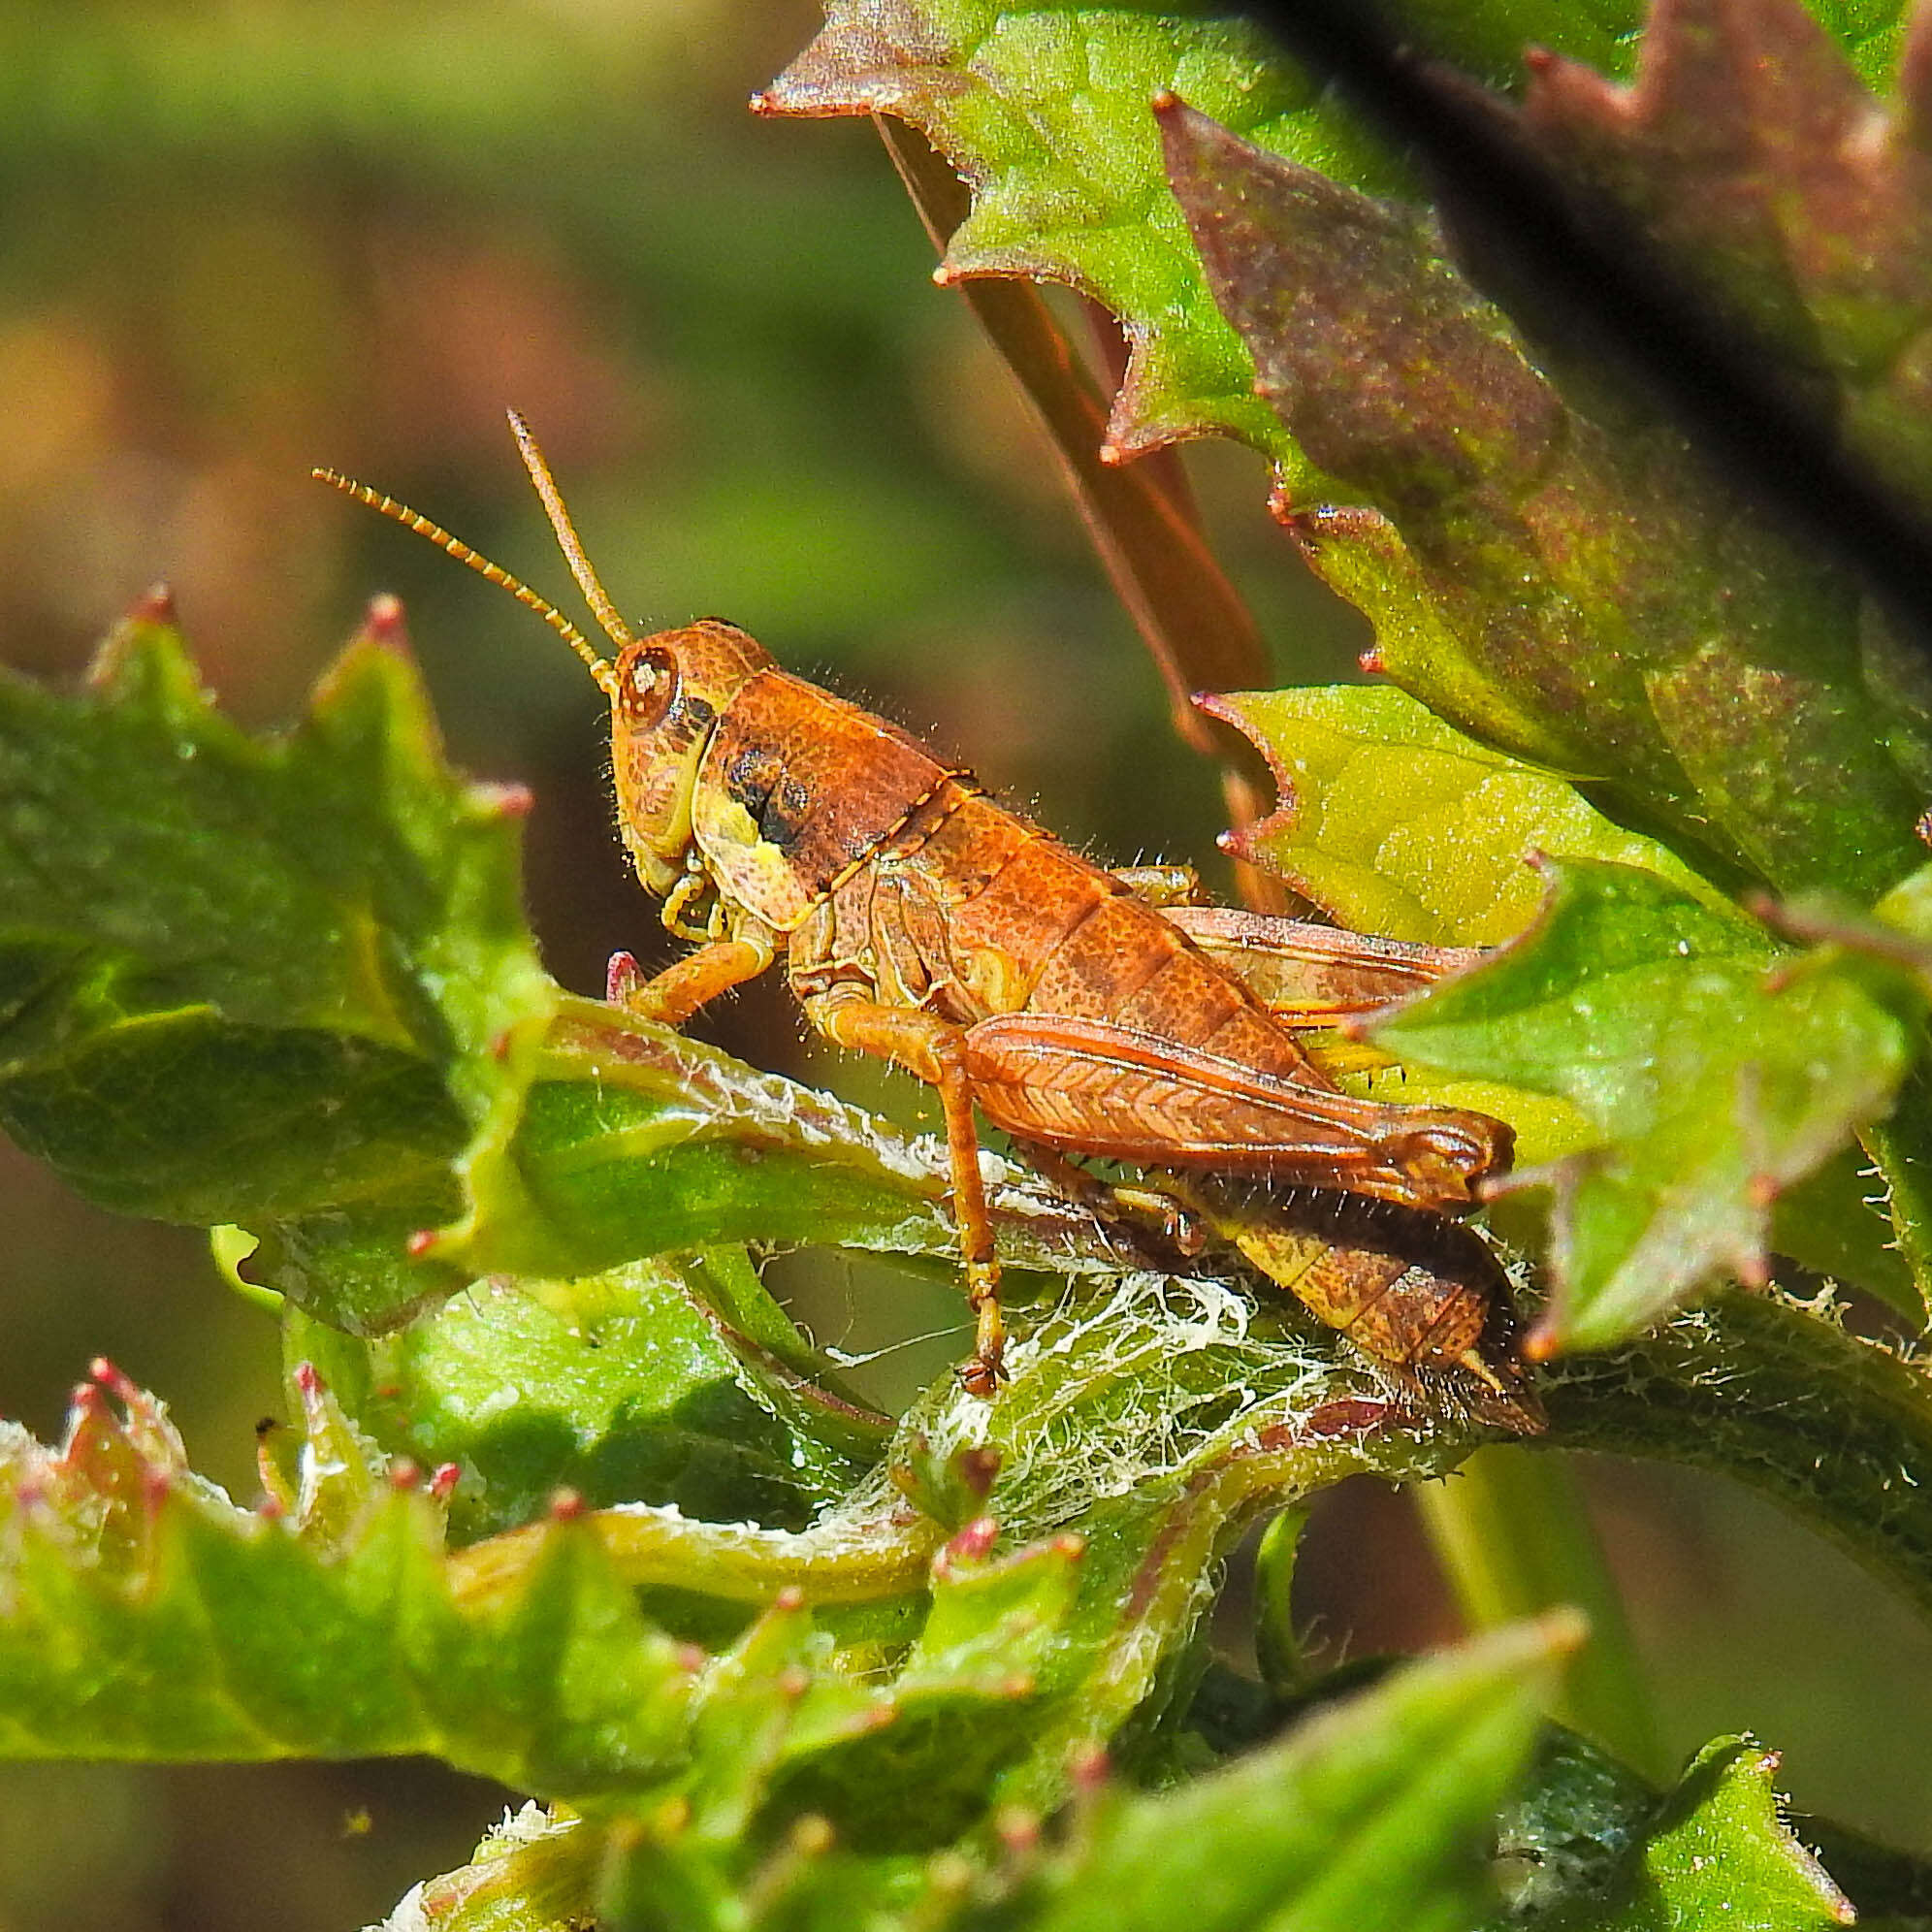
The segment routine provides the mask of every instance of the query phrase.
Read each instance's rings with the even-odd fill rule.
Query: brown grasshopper
[[[643,886],[663,900],[662,924],[697,949],[647,981],[627,952],[612,959],[610,998],[669,1026],[785,957],[788,979],[814,1029],[840,1046],[886,1058],[937,1089],[947,1133],[951,1197],[978,1335],[961,1382],[984,1397],[1001,1381],[1005,1336],[974,1110],[1077,1182],[1064,1155],[1099,1157],[1183,1175],[1172,1195],[1383,1362],[1463,1368],[1520,1419],[1526,1411],[1493,1264],[1321,1268],[1284,1216],[1229,1192],[1230,1175],[1332,1190],[1433,1216],[1464,1213],[1509,1162],[1513,1135],[1504,1123],[1465,1110],[1378,1103],[1337,1090],[1291,1030],[1410,992],[1473,957],[1203,906],[1184,867],[1108,871],[1077,854],[898,727],[782,669],[744,630],[710,619],[640,638],[629,632],[592,568],[542,455],[514,411],[510,426],[575,579],[616,653],[608,660],[551,604],[417,512],[328,469],[314,475],[420,532],[538,612],[576,651],[608,699],[619,828]]]

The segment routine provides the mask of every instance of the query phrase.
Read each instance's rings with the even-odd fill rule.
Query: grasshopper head
[[[681,877],[692,839],[692,802],[698,767],[717,718],[744,683],[774,660],[749,634],[722,621],[710,619],[624,644],[615,661],[610,681],[612,760],[621,832],[643,885],[658,896],[666,896]]]
[[[692,839],[692,802],[696,774],[712,725],[724,706],[749,678],[774,661],[748,634],[723,622],[709,619],[642,638],[633,637],[590,564],[545,461],[522,417],[509,411],[511,429],[571,571],[618,656],[608,660],[553,604],[444,530],[404,505],[332,470],[317,468],[311,474],[435,542],[543,617],[576,652],[610,701],[613,763],[621,832],[644,886],[659,896],[667,895],[682,878]]]

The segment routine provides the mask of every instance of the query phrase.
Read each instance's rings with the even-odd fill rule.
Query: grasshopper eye
[[[619,700],[626,724],[632,729],[650,729],[670,711],[679,693],[680,679],[675,658],[659,648],[639,651],[619,672]]]

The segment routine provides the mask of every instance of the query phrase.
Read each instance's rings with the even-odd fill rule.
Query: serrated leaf
[[[1239,854],[1280,876],[1343,926],[1431,945],[1496,945],[1519,935],[1535,915],[1543,889],[1530,862],[1538,854],[1599,859],[1647,868],[1715,909],[1728,902],[1663,845],[1609,821],[1564,778],[1478,742],[1448,724],[1404,692],[1385,686],[1330,686],[1220,695],[1211,710],[1246,734],[1268,760],[1278,790],[1274,814],[1229,841]]]
[[[1208,708],[1248,736],[1267,759],[1276,787],[1272,815],[1228,840],[1231,850],[1287,882],[1343,926],[1431,945],[1493,945],[1518,936],[1534,917],[1542,889],[1530,861],[1539,853],[1606,859],[1648,867],[1718,910],[1728,902],[1659,844],[1611,823],[1563,779],[1467,738],[1400,689],[1359,686],[1307,688],[1217,696]],[[1588,1120],[1562,1101],[1488,1081],[1446,1079],[1409,1072],[1398,1089],[1381,1077],[1343,1079],[1351,1088],[1379,1095],[1473,1108],[1510,1120],[1524,1165],[1555,1160],[1595,1138]]]
[[[1923,1008],[1903,982],[1838,957],[1794,958],[1731,918],[1717,915],[1651,873],[1595,861],[1551,861],[1549,902],[1535,929],[1493,961],[1385,1020],[1375,1032],[1395,1051],[1437,1067],[1564,1095],[1594,1121],[1603,1144],[1556,1168],[1555,1299],[1539,1332],[1546,1347],[1598,1347],[1629,1335],[1724,1270],[1761,1281],[1775,1198],[1839,1151],[1856,1129],[1883,1113],[1913,1057]]]
[[[94,1200],[168,1219],[245,1225],[260,1240],[246,1273],[351,1334],[381,1335],[485,1272],[583,1276],[648,1255],[744,1240],[822,1241],[951,1258],[944,1152],[837,1102],[590,1002],[566,1000],[540,970],[517,902],[516,801],[450,773],[392,620],[364,633],[318,688],[305,723],[285,740],[251,741],[212,709],[172,628],[140,616],[107,647],[86,694],[64,698],[16,679],[0,682],[0,1124]],[[1018,1267],[1111,1266],[1114,1254],[1093,1218],[1013,1171],[992,1203],[1004,1253]],[[819,1372],[782,1319],[740,1354],[767,1350],[772,1381]]]
[[[333,1505],[307,1516],[256,1515],[136,1448],[146,1480],[139,1497],[80,1494],[88,1473],[69,1449],[54,1457],[13,1430],[0,1457],[0,1749],[13,1756],[95,1755],[179,1760],[435,1752],[460,1766],[531,1787],[586,1792],[668,1773],[681,1761],[691,1674],[678,1646],[644,1623],[592,1530],[561,1522],[545,1526],[510,1585],[486,1598],[457,1599],[444,1562],[439,1507],[432,1497],[364,1470],[359,1510]],[[104,1540],[97,1531],[103,1507],[132,1532]]]
[[[1488,1635],[1462,1649],[1405,1667],[1377,1687],[1234,1764],[1175,1792],[1124,1801],[1102,1823],[1063,1892],[1036,1922],[1045,1932],[1238,1932],[1252,1925],[1293,1932],[1356,1932],[1367,1926],[1460,1929],[1477,1918],[1492,1815],[1516,1786],[1535,1737],[1539,1704],[1552,1690],[1558,1659],[1581,1635],[1572,1618],[1556,1618]]]
[[[1467,738],[1399,689],[1357,685],[1218,696],[1208,708],[1247,735],[1268,759],[1278,794],[1275,813],[1228,842],[1239,854],[1282,877],[1344,926],[1432,944],[1496,944],[1518,936],[1534,917],[1542,890],[1531,857],[1589,858],[1640,867],[1754,932],[1726,897],[1658,842],[1611,822],[1567,780]],[[1778,1197],[1770,1245],[1818,1272],[1865,1286],[1915,1314],[1918,1293],[1884,1213],[1886,1188],[1858,1148],[1849,1148]],[[1519,1163],[1533,1167],[1577,1151],[1597,1136],[1570,1103],[1492,1082],[1409,1075],[1400,1090],[1402,1097],[1474,1108],[1508,1119],[1517,1131]],[[1888,899],[1900,923],[1915,891],[1916,873]],[[1386,1080],[1356,1077],[1344,1082],[1364,1092],[1391,1092]]]
[[[1119,314],[1132,347],[1129,368],[1108,430],[1108,446],[1125,457],[1208,430],[1228,431],[1285,460],[1293,452],[1278,424],[1252,393],[1252,369],[1242,345],[1215,309],[1162,176],[1147,101],[1180,83],[1261,141],[1357,177],[1390,183],[1394,171],[1309,80],[1273,54],[1261,35],[1243,22],[1161,18],[1139,7],[989,6],[982,0],[920,0],[889,11],[835,0],[821,33],[755,104],[763,112],[801,114],[892,113],[916,125],[974,188],[973,209],[948,244],[941,275],[1016,274],[1068,283]]]
[[[1485,1932],[1529,1922],[1596,1927],[1602,1932],[1671,1932],[1671,1928],[1763,1927],[1768,1932],[1815,1932],[1859,1920],[1843,1892],[1790,1830],[1771,1785],[1778,1757],[1748,1738],[1719,1737],[1699,1751],[1673,1790],[1662,1797],[1580,1737],[1553,1728],[1542,1740],[1524,1793],[1498,1819],[1497,1848],[1510,1910],[1485,1921]]]
[[[390,623],[366,629],[318,686],[305,722],[285,739],[252,742],[212,710],[171,626],[145,613],[130,620],[102,652],[83,695],[63,698],[11,677],[0,683],[0,1122],[84,1193],[116,1208],[169,1219],[299,1229],[354,1218],[389,1231],[370,1291],[405,1308],[455,1285],[447,1271],[406,1258],[403,1238],[461,1210],[467,1171],[486,1157],[516,1107],[526,1043],[545,1025],[553,996],[520,912],[514,798],[466,784],[445,766],[420,685]]]
[[[1930,109],[1922,64],[1900,68],[1898,100],[1887,105],[1870,90],[1893,80],[1883,43],[1865,42],[1856,64],[1833,43],[1845,9],[1822,9],[1819,20],[1793,0],[1675,0],[1654,6],[1633,83],[1625,87],[1561,56],[1538,64],[1526,90],[1519,124],[1566,177],[1613,199],[1719,319],[1830,417],[1848,445],[1914,502],[1932,501],[1932,457],[1921,340],[1932,316],[1932,234],[1925,217],[1932,169],[1922,139]]]
[[[1752,513],[1676,435],[1660,430],[1613,435],[1564,403],[1499,314],[1452,267],[1429,219],[1259,148],[1178,102],[1162,109],[1168,166],[1218,300],[1256,356],[1257,381],[1313,459],[1372,510],[1290,516],[1315,567],[1375,615],[1384,668],[1440,714],[1528,758],[1606,784],[1625,810],[1724,864],[1782,886],[1829,881],[1871,897],[1914,864],[1912,829],[1929,738],[1923,705],[1882,699],[1866,675],[1854,587]]]
[[[1312,481],[1310,467],[1251,391],[1253,365],[1215,308],[1163,179],[1148,101],[1174,90],[1263,145],[1355,185],[1387,192],[1402,179],[1400,169],[1331,96],[1241,21],[1186,16],[1212,10],[1056,0],[1000,7],[983,0],[908,0],[884,10],[863,0],[827,0],[825,28],[755,104],[760,112],[811,115],[890,113],[917,125],[973,188],[973,211],[951,238],[941,276],[1014,274],[1068,283],[1119,316],[1131,354],[1108,432],[1108,449],[1126,457],[1206,431],[1234,433]],[[1613,67],[1637,9],[1615,0],[1589,9],[1532,0],[1503,9],[1431,9],[1432,38],[1440,51],[1499,83],[1515,79],[1521,47],[1531,39]]]

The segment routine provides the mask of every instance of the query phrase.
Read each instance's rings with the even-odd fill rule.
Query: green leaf
[[[80,696],[61,697],[12,677],[0,682],[0,1124],[87,1196],[118,1209],[194,1223],[239,1221],[338,1246],[345,1224],[383,1233],[358,1249],[368,1281],[343,1290],[406,1311],[455,1285],[449,1272],[404,1253],[409,1233],[453,1217],[515,1113],[529,1050],[554,999],[519,909],[515,795],[467,785],[448,770],[393,613],[384,612],[319,684],[305,722],[287,738],[253,743],[212,710],[173,628],[153,612],[135,616],[104,649]]]
[[[1524,757],[1605,783],[1622,809],[1717,861],[1786,887],[1827,882],[1869,897],[1892,886],[1916,860],[1912,830],[1932,743],[1922,701],[1875,687],[1863,656],[1855,587],[1755,514],[1671,431],[1611,433],[1566,404],[1507,324],[1447,260],[1432,223],[1241,140],[1188,104],[1161,109],[1168,167],[1218,301],[1256,357],[1257,382],[1311,458],[1371,510],[1291,517],[1314,566],[1376,618],[1382,665],[1438,713]]]
[[[486,1272],[570,1279],[647,1256],[745,1240],[831,1242],[953,1259],[944,1151],[830,1099],[595,1003],[569,1000],[541,973],[517,902],[516,796],[467,785],[446,768],[392,611],[361,636],[318,688],[303,724],[286,738],[252,742],[211,708],[173,629],[149,614],[131,621],[102,654],[86,692],[66,698],[11,677],[0,683],[0,1125],[89,1197],[122,1210],[203,1224],[242,1223],[259,1239],[245,1274],[351,1334],[381,1335]],[[1003,1254],[1020,1268],[1111,1267],[1116,1254],[1092,1217],[1011,1168],[992,1204]],[[824,1368],[767,1305],[735,1352],[771,1388],[821,1378]]]
[[[1236,1932],[1256,1925],[1291,1932],[1356,1932],[1366,1926],[1459,1929],[1475,1920],[1492,1817],[1519,1780],[1534,1741],[1539,1705],[1553,1688],[1558,1660],[1580,1634],[1574,1618],[1557,1617],[1499,1632],[1401,1670],[1372,1690],[1310,1721],[1280,1741],[1172,1793],[1121,1801],[1103,1820],[1059,1898],[1035,1921],[1043,1932]]]
[[[1256,29],[1230,21],[1162,19],[1138,7],[988,6],[982,0],[917,0],[882,21],[876,10],[834,0],[820,37],[755,103],[763,112],[801,114],[892,113],[916,125],[974,188],[972,212],[950,238],[940,274],[947,279],[997,274],[1064,282],[1111,307],[1126,325],[1133,357],[1108,430],[1108,448],[1125,457],[1207,430],[1228,431],[1283,459],[1293,450],[1271,411],[1252,395],[1252,367],[1240,340],[1217,313],[1161,172],[1148,100],[1178,84],[1264,143],[1343,174],[1391,185],[1396,172],[1309,80],[1273,55]]]
[[[1228,694],[1208,706],[1249,738],[1267,758],[1277,791],[1273,814],[1226,841],[1233,852],[1286,881],[1343,927],[1434,945],[1493,945],[1518,936],[1533,918],[1543,892],[1532,861],[1540,854],[1602,859],[1648,867],[1719,911],[1729,903],[1658,842],[1613,824],[1562,778],[1475,742],[1394,687],[1342,686]],[[1518,1160],[1530,1165],[1559,1159],[1597,1138],[1586,1116],[1562,1100],[1487,1080],[1445,1079],[1410,1069],[1393,1091],[1381,1076],[1341,1078],[1355,1091],[1474,1109],[1507,1119],[1518,1134]]]
[[[1243,833],[1228,835],[1230,850],[1283,878],[1343,926],[1432,944],[1493,944],[1517,937],[1534,917],[1543,890],[1531,858],[1596,859],[1642,867],[1755,934],[1729,899],[1661,844],[1608,821],[1570,782],[1466,738],[1401,690],[1379,686],[1311,688],[1219,696],[1208,707],[1253,741],[1269,761],[1278,796],[1274,813]],[[1860,1149],[1849,1147],[1778,1196],[1769,1246],[1818,1272],[1865,1286],[1915,1316],[1919,1294],[1884,1209],[1887,1191],[1896,1214],[1902,1190],[1880,1182]],[[1508,1119],[1517,1131],[1519,1162],[1530,1167],[1562,1159],[1600,1138],[1584,1113],[1567,1102],[1500,1084],[1409,1072],[1400,1095],[1474,1108]],[[1879,1125],[1886,1173],[1896,1176],[1909,1119]],[[1910,924],[1911,880],[1886,901],[1894,924]],[[1355,1091],[1377,1092],[1382,1079],[1343,1077]]]
[[[118,1423],[95,1391],[84,1392],[61,1453],[46,1452],[11,1425],[0,1444],[0,1749],[13,1756],[99,1755],[177,1760],[433,1752],[465,1768],[531,1787],[585,1792],[671,1771],[681,1759],[691,1672],[677,1645],[646,1626],[591,1530],[564,1522],[544,1525],[513,1585],[485,1600],[458,1601],[441,1552],[440,1511],[432,1496],[389,1482],[358,1459],[306,1491],[294,1514],[244,1512],[188,1474],[157,1404],[121,1385],[131,1420]],[[309,1468],[332,1466],[325,1450],[343,1426],[319,1394],[311,1417]]]
[[[383,1451],[431,1466],[459,1464],[466,1478],[452,1501],[452,1532],[463,1542],[531,1520],[562,1488],[596,1507],[632,1500],[676,1505],[689,1515],[720,1522],[739,1517],[794,1530],[846,1490],[886,1446],[887,1420],[780,1368],[766,1353],[722,1325],[699,1291],[712,1278],[699,1263],[642,1262],[567,1283],[485,1277],[399,1333],[366,1343],[336,1339],[291,1308],[283,1347],[291,1364],[318,1356],[339,1390],[345,1352],[357,1351],[352,1414]]]
[[[1537,912],[1543,889],[1531,863],[1538,854],[1605,860],[1649,869],[1717,910],[1729,902],[1662,845],[1608,821],[1566,779],[1469,738],[1402,691],[1385,686],[1330,686],[1230,694],[1213,699],[1211,710],[1243,732],[1267,758],[1278,794],[1272,816],[1229,841],[1240,855],[1278,875],[1343,926],[1432,945],[1494,945],[1520,935]]]
[[[1748,1738],[1720,1738],[1700,1752],[1650,1828],[1633,1895],[1602,1922],[1609,1932],[1670,1932],[1670,1928],[1710,1924],[1777,1927],[1779,1932],[1806,1932],[1853,1923],[1857,1915],[1830,1878],[1792,1835],[1782,1818],[1772,1783],[1779,1757]]]
[[[1580,1738],[1553,1727],[1543,1738],[1522,1796],[1498,1819],[1497,1850],[1509,1910],[1486,1922],[1485,1932],[1528,1922],[1593,1928],[1593,1932],[1674,1932],[1675,1928],[1736,1926],[1804,1932],[1852,1923],[1858,1917],[1832,1879],[1790,1831],[1771,1787],[1778,1756],[1747,1738],[1717,1738],[1697,1754],[1671,1793],[1663,1797]]]
[[[972,212],[951,237],[940,276],[1021,275],[1069,284],[1119,316],[1131,353],[1108,431],[1107,451],[1125,458],[1208,430],[1238,435],[1312,483],[1315,474],[1252,390],[1253,364],[1216,309],[1164,178],[1148,102],[1173,90],[1262,145],[1356,185],[1386,192],[1403,183],[1401,171],[1327,92],[1241,22],[1174,16],[1200,10],[1058,0],[1004,8],[982,0],[914,0],[885,16],[855,0],[829,0],[825,29],[754,105],[762,113],[810,115],[890,113],[918,126],[973,188]],[[1638,9],[1616,0],[1585,10],[1551,0],[1530,0],[1504,9],[1431,9],[1433,45],[1498,83],[1517,79],[1522,48],[1530,39],[1612,66]]]
[[[1775,1198],[1840,1151],[1853,1132],[1884,1112],[1915,1053],[1923,1005],[1900,976],[1837,954],[1797,957],[1646,871],[1594,861],[1551,861],[1549,903],[1534,930],[1485,967],[1424,997],[1374,1030],[1393,1051],[1436,1067],[1564,1095],[1593,1120],[1602,1145],[1565,1159],[1554,1172],[1556,1297],[1539,1332],[1545,1348],[1601,1346],[1632,1333],[1723,1271],[1762,1281]]]

